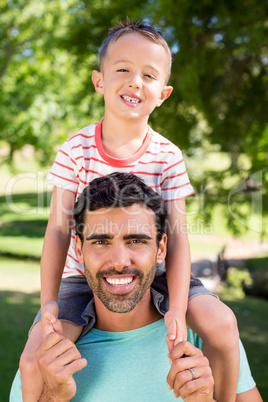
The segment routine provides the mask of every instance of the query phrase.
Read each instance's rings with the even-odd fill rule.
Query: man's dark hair
[[[171,51],[166,40],[160,30],[157,29],[148,24],[141,21],[132,21],[126,18],[126,21],[121,21],[116,25],[109,30],[108,35],[104,40],[100,48],[99,53],[99,63],[100,69],[102,69],[104,60],[106,56],[109,47],[112,43],[116,42],[118,38],[124,35],[131,33],[138,33],[146,37],[153,42],[157,44],[162,45],[166,52],[168,57],[168,65],[167,82],[170,75],[171,66],[172,62],[172,58]]]
[[[166,222],[167,214],[162,197],[149,187],[145,183],[143,180],[133,174],[116,172],[105,176],[94,179],[83,191],[77,199],[73,212],[75,223],[76,233],[83,243],[83,230],[85,223],[85,219],[86,211],[95,211],[102,208],[108,208],[127,207],[136,204],[142,205],[152,210],[155,215],[155,224],[157,232],[156,240],[158,244],[166,230]]]

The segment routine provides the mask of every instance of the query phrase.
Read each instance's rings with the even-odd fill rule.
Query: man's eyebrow
[[[149,236],[144,234],[131,234],[123,236],[123,240],[130,240],[134,239],[139,240],[152,240],[152,237]]]
[[[113,239],[114,236],[113,236],[109,234],[93,234],[95,233],[92,234],[85,239],[88,240],[100,240],[109,239],[109,240]]]

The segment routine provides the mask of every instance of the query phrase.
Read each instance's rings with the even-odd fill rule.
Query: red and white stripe
[[[117,159],[106,154],[102,146],[101,137],[101,122],[90,125],[84,128],[66,141],[62,146],[57,155],[55,161],[46,179],[51,183],[59,187],[67,189],[79,195],[87,185],[90,182],[97,177],[101,177],[110,173],[119,171],[132,173],[142,178],[148,185],[162,196],[165,201],[175,200],[186,197],[194,193],[188,177],[182,154],[179,148],[159,134],[149,129],[141,147],[131,158],[123,159]],[[78,262],[74,250],[74,231],[71,237],[71,243],[68,251],[68,255],[63,276],[81,275],[84,272],[83,265]]]

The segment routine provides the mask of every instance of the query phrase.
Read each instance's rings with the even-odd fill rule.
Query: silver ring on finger
[[[196,377],[194,370],[190,368],[191,369],[187,369],[191,372],[192,376],[192,380],[194,380]]]

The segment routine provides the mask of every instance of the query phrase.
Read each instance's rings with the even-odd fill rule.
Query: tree
[[[0,39],[2,46],[0,52],[0,77],[2,90],[0,94],[0,138],[7,139],[10,146],[10,155],[26,143],[32,144],[40,153],[43,161],[54,155],[53,147],[81,127],[100,118],[103,114],[102,99],[94,94],[90,77],[92,69],[97,67],[96,53],[110,26],[127,16],[133,19],[144,19],[162,30],[169,43],[173,53],[173,68],[170,83],[174,88],[172,95],[163,105],[152,114],[150,121],[154,128],[180,146],[190,159],[189,167],[191,179],[198,192],[200,182],[205,190],[204,214],[207,220],[216,203],[227,204],[231,192],[233,213],[228,215],[230,226],[237,232],[241,226],[235,215],[246,219],[250,214],[250,204],[255,193],[263,192],[263,212],[268,212],[267,190],[268,186],[267,157],[268,130],[267,119],[268,102],[267,89],[267,75],[268,59],[267,44],[268,8],[265,0],[225,1],[202,0],[198,2],[190,2],[186,0],[130,0],[126,2],[122,0],[52,0],[43,1],[31,0],[0,0],[2,8],[0,16]],[[229,154],[229,165],[219,171],[217,166],[209,171],[192,169],[200,152],[206,159],[206,153],[210,148]],[[234,185],[239,189],[235,194]]]
[[[237,213],[246,218],[251,214],[249,207],[246,212],[243,204],[251,202],[250,193],[260,190],[260,183],[249,180],[252,174],[259,177],[262,183],[264,213],[268,211],[267,195],[268,183],[267,159],[268,155],[268,126],[267,121],[268,99],[267,87],[268,79],[267,23],[268,9],[266,1],[246,1],[242,3],[237,1],[212,1],[188,2],[184,0],[159,0],[159,8],[152,8],[151,21],[158,24],[166,34],[174,54],[174,59],[171,83],[174,87],[174,92],[169,101],[168,109],[158,111],[153,117],[166,129],[166,136],[173,132],[172,139],[193,155],[200,145],[216,145],[220,151],[229,153],[230,165],[222,171],[217,171],[217,167],[211,171],[196,177],[196,184],[201,182],[206,191],[205,212],[208,216],[214,205],[219,202],[227,204],[228,196],[233,187],[245,179],[244,191],[236,193],[237,204],[233,205]],[[241,227],[236,219],[229,214],[229,223],[236,232]],[[203,132],[195,130],[203,120]],[[242,158],[247,155],[247,162]]]

